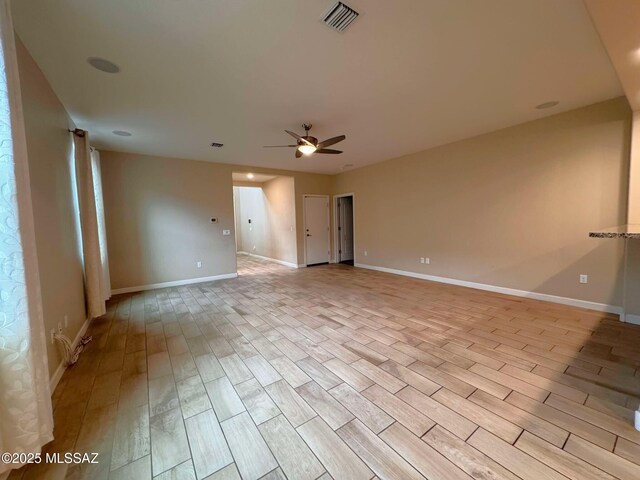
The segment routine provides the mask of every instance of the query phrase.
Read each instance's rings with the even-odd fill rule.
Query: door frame
[[[302,210],[303,224],[302,228],[304,247],[304,265],[307,266],[307,256],[306,233],[306,210],[305,206],[307,197],[312,197],[325,198],[327,201],[327,221],[328,219],[327,228],[327,244],[329,250],[327,254],[327,263],[331,263],[331,256],[330,252],[331,248],[331,234],[330,230],[331,226],[331,212],[329,204],[330,195],[314,194],[303,194],[303,206]]]
[[[357,263],[356,254],[356,211],[355,192],[339,194],[333,196],[333,229],[334,233],[333,238],[333,256],[332,263],[339,263],[340,238],[339,234],[338,225],[339,214],[338,209],[338,199],[351,196],[352,198],[352,211],[353,233],[353,255],[354,267]]]

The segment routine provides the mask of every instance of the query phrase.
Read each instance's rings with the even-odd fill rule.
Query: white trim
[[[112,290],[112,295],[150,290],[154,289],[179,286],[214,281],[219,280],[237,278],[238,274],[236,273],[223,274],[206,277],[195,278],[173,281],[137,286],[121,288]]]
[[[53,394],[62,376],[68,367],[63,359],[58,366],[55,371],[50,380],[50,389],[52,394]],[[87,319],[83,324],[77,333],[72,343],[72,350],[74,350],[79,343],[82,337],[86,332],[90,323],[90,319]]]
[[[303,215],[303,231],[304,253],[305,267],[307,264],[307,259],[306,236],[306,203],[305,199],[308,197],[313,197],[326,198],[327,202],[327,236],[328,244],[327,263],[330,263],[331,259],[331,252],[330,254],[331,246],[331,218],[330,199],[330,195],[318,194],[303,194],[303,207],[302,211]]]
[[[274,262],[287,267],[296,269],[299,268],[297,264],[273,258],[255,254],[251,253],[242,252],[238,252],[239,254],[246,255],[268,261]]]
[[[620,318],[622,322],[629,323],[639,325],[640,325],[640,315],[629,314],[627,313],[622,313]]]
[[[455,285],[509,295],[550,302],[616,314],[622,315],[622,307],[599,303],[583,300],[557,296],[541,293],[520,290],[504,287],[478,283],[450,278],[446,277],[442,277],[395,269],[364,264],[355,263],[356,267],[405,276],[431,281]]]
[[[355,266],[356,260],[356,209],[355,192],[348,193],[338,194],[333,196],[333,248],[333,261],[329,263],[339,263],[338,259],[340,247],[339,243],[340,241],[337,222],[338,222],[338,207],[337,202],[339,198],[352,196],[352,219],[353,229],[352,233],[353,237],[353,260]]]

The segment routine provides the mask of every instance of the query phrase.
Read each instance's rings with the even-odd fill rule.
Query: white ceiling
[[[263,183],[274,179],[278,177],[276,175],[272,175],[256,173],[251,173],[252,178],[248,178],[248,173],[242,172],[232,172],[232,180],[236,182],[240,182]]]
[[[581,0],[442,0],[346,1],[362,14],[343,35],[329,29],[318,20],[334,0],[22,0],[13,4],[16,29],[78,126],[89,130],[94,144],[102,148],[139,153],[314,172],[337,173],[345,163],[362,166],[621,95],[623,91]],[[334,147],[345,150],[343,155],[316,155],[294,159],[294,149],[262,149],[262,145],[292,143],[284,128],[302,133],[301,122],[314,123],[313,135],[322,139],[344,133],[348,139]],[[92,55],[106,58],[121,66],[122,72],[113,76],[93,69],[84,61]],[[557,99],[561,105],[549,110],[535,110],[534,105]],[[133,137],[116,137],[112,130],[132,131]],[[211,141],[224,143],[222,150],[209,147]]]

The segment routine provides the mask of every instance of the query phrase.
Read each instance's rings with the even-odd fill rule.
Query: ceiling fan
[[[284,131],[297,140],[297,144],[291,145],[274,145],[264,146],[264,148],[296,147],[295,157],[299,158],[303,155],[310,155],[314,153],[327,154],[341,154],[343,151],[325,148],[342,141],[347,137],[343,135],[338,136],[319,142],[317,138],[309,135],[309,131],[312,127],[312,125],[306,123],[302,125],[306,133],[302,136],[288,130]]]

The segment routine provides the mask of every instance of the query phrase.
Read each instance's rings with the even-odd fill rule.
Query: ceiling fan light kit
[[[293,145],[275,145],[263,146],[266,148],[296,148],[295,157],[300,158],[303,154],[308,156],[315,153],[326,154],[339,154],[343,153],[342,151],[325,148],[332,145],[333,145],[346,139],[345,135],[336,136],[323,141],[319,142],[317,138],[309,135],[309,131],[313,125],[304,123],[302,126],[305,131],[305,135],[302,136],[288,130],[284,131],[293,137],[297,140],[297,143]]]
[[[309,155],[315,152],[317,149],[315,146],[311,145],[305,145],[307,144],[298,146],[298,150],[302,153],[306,155]]]

